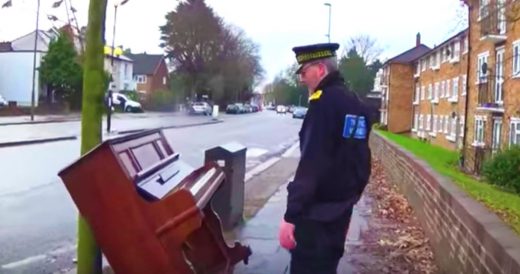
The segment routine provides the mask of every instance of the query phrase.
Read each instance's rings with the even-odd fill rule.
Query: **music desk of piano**
[[[157,129],[107,140],[58,173],[77,207],[92,229],[97,242],[115,273],[133,274],[166,273],[232,273],[234,265],[241,261],[247,262],[252,250],[236,241],[231,248],[224,239],[219,219],[211,207],[211,200],[225,179],[224,171],[216,162],[210,162],[196,169],[186,164],[170,146],[161,130]]]

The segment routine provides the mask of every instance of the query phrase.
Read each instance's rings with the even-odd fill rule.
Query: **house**
[[[471,7],[469,16],[470,56],[470,62],[468,74],[468,112],[466,116],[466,128],[464,156],[464,166],[466,170],[477,173],[481,171],[483,161],[498,151],[513,145],[520,145],[520,97],[518,93],[520,86],[520,23],[518,19],[520,7],[520,1],[502,0],[490,0],[486,1],[466,0],[465,3]]]
[[[34,72],[35,107],[40,100],[49,96],[44,86],[40,84],[38,68],[43,58],[48,51],[49,45],[51,41],[59,36],[60,31],[70,34],[74,33],[73,29],[70,25],[66,25],[59,29],[54,27],[46,31],[42,30],[37,30],[22,36],[10,42],[6,42],[0,43],[0,94],[8,101],[14,101],[20,106],[31,106],[32,95],[33,71]],[[77,35],[74,40],[75,48],[79,51],[82,46]],[[35,39],[37,48],[36,53],[36,70],[34,70],[33,59],[35,54],[34,48],[35,46]]]
[[[33,75],[34,68],[33,64],[35,40],[37,41],[36,60],[36,68],[38,68],[43,57],[48,50],[49,43],[53,38],[57,37],[59,33],[58,29],[53,28],[48,31],[38,30],[25,35],[14,40],[9,43],[4,42],[0,52],[0,94],[8,101],[14,101],[20,106],[31,106]],[[45,95],[45,91],[41,86],[39,82],[39,74],[37,69],[34,76],[35,104],[37,107],[40,95]]]
[[[136,90],[135,82],[133,79],[134,65],[134,61],[129,57],[124,55],[122,49],[117,47],[112,51],[112,47],[106,46],[104,48],[105,59],[104,60],[104,67],[107,72],[112,76],[111,81],[108,88],[114,92],[118,92],[132,90]]]
[[[147,98],[150,98],[151,93],[158,90],[168,90],[168,80],[169,76],[168,72],[168,68],[166,64],[164,55],[159,55],[143,53],[141,54],[129,54],[129,56],[133,61],[134,69],[133,74],[133,78],[136,83],[136,89],[140,94],[145,94]]]
[[[412,136],[428,141],[433,144],[452,150],[462,147],[464,132],[466,89],[468,50],[467,30],[463,30],[448,39],[424,54],[414,61],[414,92],[412,108],[413,117]]]
[[[415,85],[414,84],[414,61],[426,53],[430,51],[430,48],[422,44],[421,45],[420,34],[416,35],[416,43],[414,47],[390,59],[383,64],[380,84],[381,92],[381,113],[380,120],[381,124],[386,125],[389,131],[395,133],[402,133],[411,132],[412,126],[413,104],[412,106]]]

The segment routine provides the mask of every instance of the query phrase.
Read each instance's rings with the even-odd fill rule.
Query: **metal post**
[[[113,32],[112,49],[111,63],[112,69],[112,74],[114,73],[114,69],[113,67],[114,63],[115,51],[115,43],[116,25],[117,12],[118,4],[114,5],[114,17]]]
[[[37,0],[37,6],[36,25],[35,34],[34,45],[33,66],[33,77],[32,82],[31,103],[31,121],[34,121],[35,101],[35,92],[36,72],[36,65],[37,45],[39,32],[39,28],[40,0]]]

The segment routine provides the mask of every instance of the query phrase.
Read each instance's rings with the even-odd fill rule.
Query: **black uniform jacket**
[[[371,160],[370,150],[368,146],[368,139],[370,132],[370,124],[368,110],[356,95],[347,89],[342,78],[338,72],[333,72],[323,79],[309,99],[309,107],[301,129],[299,133],[301,157],[296,172],[294,180],[288,184],[288,195],[287,208],[284,217],[285,221],[295,224],[299,218],[303,218],[321,221],[333,221],[340,217],[359,200],[370,176]]]

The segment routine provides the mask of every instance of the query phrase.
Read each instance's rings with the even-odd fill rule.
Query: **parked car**
[[[206,102],[193,102],[190,107],[190,114],[194,114],[211,115],[212,111],[212,107]]]
[[[306,117],[305,116],[307,112],[307,108],[303,107],[297,107],[295,108],[294,108],[292,117],[294,118],[298,118],[302,119]]]
[[[141,104],[140,103],[130,99],[125,95],[120,93],[113,93],[112,96],[112,102],[114,106],[119,107],[122,111],[127,112],[143,112],[143,109]]]
[[[283,105],[279,105],[276,107],[276,111],[279,115],[281,113],[286,114],[287,110],[287,108]]]
[[[226,109],[226,113],[231,114],[238,114],[240,112],[240,108],[235,104],[230,104],[228,105],[227,105]]]
[[[6,101],[5,99],[0,93],[0,107],[3,107],[8,105],[7,99]]]

